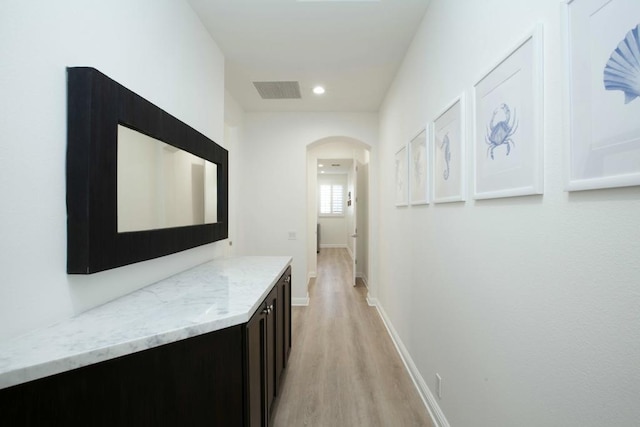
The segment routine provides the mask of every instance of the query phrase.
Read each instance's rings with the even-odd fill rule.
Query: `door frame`
[[[317,255],[316,251],[317,239],[317,158],[340,158],[351,159],[358,156],[353,153],[359,151],[368,165],[367,184],[366,188],[368,201],[367,212],[367,240],[365,249],[368,262],[365,274],[368,291],[367,300],[370,305],[376,305],[376,288],[375,281],[378,273],[371,267],[377,265],[376,260],[377,252],[372,249],[376,246],[377,232],[374,226],[377,216],[375,216],[376,196],[371,189],[375,187],[377,178],[375,165],[376,153],[374,147],[360,140],[351,137],[335,136],[319,139],[307,145],[307,231],[307,289],[309,282],[317,276]],[[332,149],[341,150],[340,153],[332,152]]]

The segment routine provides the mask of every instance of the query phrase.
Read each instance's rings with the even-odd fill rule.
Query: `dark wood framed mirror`
[[[228,152],[212,140],[95,69],[88,67],[67,68],[68,107],[66,169],[67,235],[67,272],[71,274],[89,274],[163,256],[227,238],[228,234]],[[137,230],[135,226],[122,224],[123,211],[118,205],[124,198],[118,196],[119,190],[139,187],[145,176],[158,174],[157,170],[171,168],[172,172],[164,177],[177,175],[167,158],[176,156],[176,152],[180,156],[191,156],[185,186],[194,194],[206,187],[213,196],[194,196],[195,201],[185,202],[180,197],[168,196],[168,184],[154,185],[149,191],[139,190],[141,196],[129,195],[128,200],[155,199],[149,206],[142,208],[136,206],[127,210],[138,216],[145,210],[155,217],[177,214],[156,214],[157,199],[162,199],[162,205],[178,207],[173,210],[182,215],[187,210],[195,220],[180,220],[161,225],[153,221]],[[124,135],[140,135],[139,139],[158,142],[157,146],[148,145],[163,166],[154,169],[134,160],[134,169],[125,175],[132,181],[121,183],[123,174],[117,169],[123,164],[122,157],[123,150],[118,148]],[[215,210],[206,214],[199,211],[206,205]]]

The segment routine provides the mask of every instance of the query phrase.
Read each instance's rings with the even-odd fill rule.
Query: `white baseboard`
[[[368,293],[366,299],[367,302],[369,306],[373,307],[377,307],[378,302],[376,298],[373,298],[369,292]],[[384,318],[383,321],[384,323]]]
[[[374,299],[375,305],[399,354],[431,417],[433,422],[436,427],[451,427],[439,406],[433,394],[429,389],[424,379],[421,375],[406,348],[394,328],[381,305]],[[369,295],[367,300],[372,306]]]
[[[306,296],[307,297],[292,297],[292,301],[291,302],[292,306],[308,306],[310,301],[308,290]],[[308,274],[307,287],[307,291],[309,288],[309,284],[311,280],[316,278],[316,272],[309,272]]]
[[[292,306],[308,306],[310,301],[308,296],[303,298],[298,298],[292,297],[292,301],[291,302]]]
[[[346,247],[347,251],[352,261],[355,259],[354,253],[353,252],[351,248],[347,246]]]
[[[369,286],[367,277],[364,273],[360,272],[357,272],[356,274],[356,278],[360,278],[363,282],[364,283],[366,288],[369,289]]]

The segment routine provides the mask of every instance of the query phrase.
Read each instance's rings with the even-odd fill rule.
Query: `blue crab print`
[[[446,168],[443,173],[444,180],[448,180],[450,173],[450,162],[451,158],[450,143],[449,136],[447,132],[444,137],[441,145],[441,149],[444,150],[444,158],[446,166]]]
[[[506,155],[508,156],[511,150],[511,146],[516,144],[511,137],[515,134],[518,124],[515,114],[515,108],[514,113],[513,121],[511,121],[511,112],[509,106],[504,103],[494,110],[489,126],[487,128],[487,133],[485,137],[486,142],[489,146],[487,151],[487,155],[490,155],[491,159],[494,160],[494,150],[499,146],[506,145]],[[502,114],[501,120],[496,122],[496,118],[498,114]]]

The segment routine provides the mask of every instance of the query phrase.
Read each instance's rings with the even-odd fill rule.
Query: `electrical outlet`
[[[442,399],[442,379],[440,375],[436,373],[436,393],[438,398],[441,399]]]
[[[289,231],[288,234],[288,239],[291,240],[297,240],[297,233],[294,231]]]

